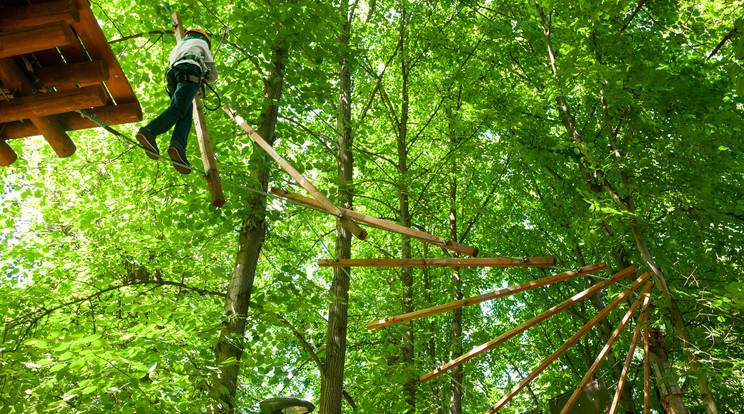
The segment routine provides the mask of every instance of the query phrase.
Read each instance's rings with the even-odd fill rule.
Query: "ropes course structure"
[[[574,269],[559,268],[554,257],[526,257],[516,258],[487,253],[487,257],[477,257],[482,251],[476,248],[348,209],[337,207],[305,177],[287,161],[235,111],[227,105],[227,101],[218,90],[210,85],[210,89],[217,95],[224,111],[251,139],[253,144],[261,148],[261,156],[268,155],[308,193],[309,197],[274,188],[267,192],[220,178],[211,145],[201,102],[198,95],[194,100],[194,118],[204,169],[178,164],[206,178],[212,204],[220,208],[226,201],[222,188],[222,183],[268,198],[334,216],[337,220],[359,240],[365,240],[368,233],[359,224],[418,240],[466,257],[403,259],[342,259],[336,258],[317,261],[318,267],[340,267],[351,280],[351,275],[347,267],[535,267],[560,270],[558,274],[500,289],[463,299],[373,321],[367,324],[368,330],[390,327],[415,346],[417,345],[398,329],[397,324],[422,318],[548,286],[607,270],[605,262]],[[591,381],[600,365],[638,309],[642,308],[609,413],[616,413],[636,347],[642,334],[644,342],[644,393],[649,396],[648,354],[650,290],[653,285],[647,272],[636,279],[619,294],[530,373],[485,412],[489,414],[497,412],[515,396],[624,301],[636,295],[635,299],[562,410],[562,414],[569,413],[586,385]],[[636,273],[632,266],[617,272],[610,278],[596,277],[601,281],[515,327],[422,375],[419,380],[425,383],[525,332],[554,316]],[[108,120],[100,120],[106,114],[73,107],[74,112],[122,140],[127,144],[145,149],[135,140],[111,127]],[[161,3],[172,19],[177,40],[184,35],[179,13],[170,13],[167,4]],[[231,32],[221,19],[223,25],[220,45]],[[150,152],[160,160],[177,163],[168,158]],[[361,288],[362,293],[376,307],[375,301]],[[324,247],[333,257],[333,253],[319,236]],[[37,83],[44,84],[44,79],[36,78]],[[650,399],[645,398],[647,411]],[[44,86],[51,91],[55,85]]]

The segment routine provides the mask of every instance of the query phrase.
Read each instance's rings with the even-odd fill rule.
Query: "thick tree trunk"
[[[649,343],[649,357],[650,363],[656,378],[657,387],[666,410],[670,414],[689,414],[682,400],[682,393],[674,375],[672,375],[672,368],[669,362],[663,337],[659,331],[653,331],[651,335],[651,339]]]
[[[407,162],[408,151],[407,146],[407,128],[409,108],[408,81],[408,71],[405,53],[403,53],[401,62],[402,92],[401,115],[398,127],[397,141],[399,188],[399,216],[400,224],[406,227],[411,227],[408,193],[407,178],[408,167]],[[413,269],[408,267],[401,269],[402,299],[402,313],[413,312]],[[414,336],[410,328],[411,324],[407,322],[403,337],[402,355],[404,365],[414,372]],[[416,386],[418,381],[413,374],[409,374],[404,381],[404,396],[406,403],[406,413],[415,413],[416,399]],[[403,236],[401,247],[401,258],[411,258],[411,247],[410,238]],[[404,36],[405,25],[401,24],[401,36]],[[403,21],[407,20],[404,10]]]
[[[211,379],[211,392],[217,401],[211,407],[212,413],[233,413],[239,374],[240,364],[223,365],[223,361],[234,358],[240,361],[244,348],[243,338],[245,333],[246,319],[258,260],[265,235],[265,212],[266,200],[262,195],[251,198],[246,207],[247,216],[240,230],[235,264],[227,291],[225,310],[225,320],[215,350],[215,365],[220,369]],[[272,145],[275,139],[274,132],[278,114],[278,102],[282,94],[284,64],[281,62],[288,54],[288,50],[279,43],[274,50],[272,71],[264,81],[264,97],[266,104],[262,112],[259,127],[256,131]],[[270,164],[259,162],[260,170],[250,172],[260,184],[260,189],[267,192]]]
[[[462,386],[463,376],[462,365],[459,365],[451,370],[449,414],[462,414],[462,405],[463,391]],[[462,336],[462,308],[458,308],[452,312],[451,333],[451,359],[459,357],[463,353]],[[452,169],[449,197],[450,240],[458,240],[457,225],[457,176],[455,173],[457,167],[453,164]],[[460,268],[453,268],[451,278],[453,295],[452,300],[455,301],[463,299],[462,286],[462,281],[460,275]]]
[[[350,282],[351,268],[340,268],[334,268],[330,294],[330,300],[326,344],[326,356],[321,379],[321,389],[319,414],[340,414],[342,407],[343,385],[348,317],[348,293]],[[348,209],[352,209],[353,193],[353,155],[351,151],[353,139],[351,131],[351,76],[350,63],[344,56],[340,69],[340,88],[339,111],[337,123],[339,151],[338,156],[338,171],[340,186],[338,193],[340,205]],[[351,233],[337,221],[336,228],[336,258],[347,259],[351,257]],[[340,39],[342,45],[348,46],[351,26],[351,18],[346,11],[349,5],[347,3],[344,11],[346,19]]]

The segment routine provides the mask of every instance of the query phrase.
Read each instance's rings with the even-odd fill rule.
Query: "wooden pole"
[[[86,86],[97,84],[103,81],[109,80],[110,75],[107,64],[102,59],[90,62],[84,62],[39,68],[35,70],[35,74],[47,87],[64,88],[71,88],[77,85]]]
[[[636,347],[641,335],[643,326],[645,326],[646,320],[645,321],[646,313],[650,300],[650,296],[644,296],[643,311],[638,321],[634,334],[618,384],[618,386],[612,402],[609,414],[615,414],[619,406],[620,398],[624,389],[630,367],[635,353]]]
[[[73,44],[76,39],[69,24],[64,21],[56,22],[12,31],[0,32],[0,58],[16,56]]]
[[[0,166],[10,166],[16,161],[18,157],[14,150],[7,144],[6,140],[0,137]]]
[[[198,142],[209,191],[212,205],[218,207],[222,207],[226,201],[221,184],[221,180],[217,169],[216,162],[206,122],[200,97],[196,95],[193,101],[193,118]],[[183,38],[184,32],[182,21],[178,13],[173,13],[172,16],[176,23],[175,33],[178,43]]]
[[[10,31],[62,21],[64,21],[69,24],[80,21],[79,11],[76,4],[71,0],[60,1],[9,7],[3,8],[0,14],[0,27],[5,31]]]
[[[349,209],[339,208],[342,212],[352,219],[372,226],[392,231],[437,246],[468,256],[475,257],[478,253],[478,248],[469,246],[416,230],[394,223],[359,213]],[[275,195],[313,207],[327,211],[322,204],[311,198],[274,188],[273,187],[270,192]]]
[[[29,119],[39,133],[43,135],[45,139],[59,157],[67,157],[73,155],[76,149],[75,145],[63,129],[55,116],[42,116]],[[31,95],[33,91],[32,85],[12,58],[0,58],[0,81],[6,87],[16,91],[17,96]],[[7,129],[3,134],[7,134]]]
[[[529,257],[522,260],[518,260],[507,258],[415,258],[407,259],[393,258],[371,259],[321,259],[317,262],[320,267],[548,267],[555,266],[555,258],[551,257]]]
[[[562,409],[561,414],[567,414],[575,404],[584,388],[591,380],[601,363],[610,351],[617,340],[638,308],[641,304],[642,300],[646,298],[648,293],[653,285],[653,282],[647,282],[640,294],[641,297],[635,300],[618,325],[615,330],[611,335],[607,342],[596,358],[594,362],[587,372],[577,388]]]
[[[249,134],[254,141],[270,156],[299,184],[323,206],[323,209],[337,216],[342,225],[359,239],[363,240],[367,237],[367,232],[361,228],[328,199],[311,183],[280,155],[254,130],[238,115],[227,106],[223,106],[223,110],[245,131]]]
[[[581,268],[576,271],[570,271],[517,285],[496,290],[483,294],[416,311],[393,317],[371,322],[367,324],[367,329],[373,329],[407,321],[448,311],[510,295],[541,287],[604,270],[606,269],[605,263],[600,263]]]
[[[42,117],[56,114],[105,105],[107,97],[106,93],[102,86],[96,85],[55,92],[43,93],[17,97],[9,101],[0,101],[0,124],[18,120]]]
[[[590,297],[594,294],[634,273],[635,269],[631,266],[615,274],[612,279],[603,281],[577,294],[558,305],[551,308],[537,316],[502,334],[496,338],[486,343],[479,345],[467,353],[456,358],[428,373],[420,377],[420,382],[426,382],[463,363],[491,349],[505,341],[530,328],[538,324],[573,305]]]
[[[629,288],[624,291],[602,310],[598,313],[556,351],[550,356],[543,361],[540,365],[518,384],[514,387],[491,408],[485,414],[494,414],[507,403],[528,384],[579,340],[601,320],[623,301],[629,297],[634,291],[650,277],[649,273],[645,273],[635,281]]]
[[[140,105],[136,102],[112,106],[106,106],[94,108],[86,111],[99,118],[105,120],[109,126],[137,122],[142,119],[142,113]],[[68,131],[86,129],[98,127],[98,125],[87,118],[82,117],[75,112],[54,115],[59,122],[63,131]],[[16,121],[11,123],[3,124],[0,128],[4,126],[3,135],[6,139],[16,139],[31,136],[42,135],[33,123]]]

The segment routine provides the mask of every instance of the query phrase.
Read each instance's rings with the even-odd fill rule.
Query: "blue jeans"
[[[189,81],[178,81],[178,74],[183,73],[199,77],[201,76],[201,71],[197,66],[190,64],[182,64],[175,66],[168,71],[166,77],[168,92],[171,98],[171,103],[169,107],[145,127],[154,135],[159,135],[166,132],[175,126],[172,136],[172,142],[179,143],[185,150],[192,123],[193,101],[198,92],[199,84]]]

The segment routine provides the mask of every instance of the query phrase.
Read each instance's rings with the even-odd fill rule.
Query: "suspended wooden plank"
[[[64,88],[73,88],[78,85],[87,86],[108,80],[110,76],[107,64],[102,60],[95,60],[97,61],[75,63],[57,66],[39,68],[35,70],[35,74],[47,87]]]
[[[86,111],[96,116],[99,119],[106,120],[108,126],[137,122],[142,119],[142,113],[140,105],[137,102],[112,106],[98,107]],[[33,123],[18,121],[0,125],[1,128],[5,127],[3,134],[7,139],[16,139],[31,136],[42,135]],[[55,116],[64,131],[69,131],[94,128],[99,126],[85,117],[81,117],[76,111]]]
[[[55,92],[51,92],[19,97],[10,101],[0,102],[0,123],[5,123],[18,120],[45,116],[105,105],[107,97],[105,90],[100,86],[97,85]]]
[[[571,279],[604,270],[606,269],[606,264],[603,262],[581,268],[576,271],[570,271],[513,286],[495,290],[484,294],[408,313],[368,323],[366,329],[374,329],[419,318],[432,315],[507,296]]]
[[[217,167],[214,153],[204,114],[203,107],[200,97],[196,95],[193,101],[193,120],[196,130],[197,138],[204,170],[206,173],[207,186],[209,191],[211,203],[217,207],[222,207],[226,201]],[[177,41],[180,42],[185,34],[180,15],[173,12],[172,17],[176,23],[175,32]]]
[[[642,333],[642,329],[646,322],[645,317],[645,311],[650,300],[650,296],[646,295],[644,298],[644,310],[640,317],[636,326],[626,359],[618,384],[610,409],[609,414],[615,414],[619,406],[620,398],[624,389],[632,361],[635,353],[636,347]]]
[[[79,21],[80,17],[78,9],[74,1],[70,0],[64,1],[48,2],[37,4],[30,4],[3,8],[0,14],[0,28],[5,31],[9,31],[61,21],[65,21],[68,24]]]
[[[619,294],[614,300],[598,313],[556,351],[550,356],[543,361],[540,365],[518,384],[514,387],[491,408],[485,414],[493,414],[505,405],[518,393],[579,340],[601,320],[605,318],[609,313],[623,301],[629,297],[634,291],[650,277],[649,273],[645,273],[635,281],[630,287]]]
[[[329,200],[311,183],[280,155],[254,130],[238,115],[227,106],[223,106],[223,110],[245,131],[249,134],[253,140],[283,168],[287,173],[322,205],[324,210],[332,213],[338,217],[341,224],[359,239],[364,240],[368,233],[347,216],[336,206]]]
[[[477,256],[478,252],[478,248],[469,246],[413,229],[394,223],[343,208],[339,208],[342,212],[352,219],[372,226],[392,231],[431,244],[453,251],[457,253],[473,257]],[[327,211],[322,204],[311,198],[285,191],[273,187],[270,192],[275,195],[313,207]]]
[[[73,155],[76,149],[75,145],[70,139],[54,116],[30,117],[30,121],[39,133],[43,135],[45,139],[59,157],[67,157]],[[17,91],[18,96],[28,95],[32,93],[32,88],[31,83],[23,73],[12,58],[0,58],[0,80],[5,86]],[[14,99],[3,104],[14,104],[18,99]],[[8,131],[5,129],[4,134]],[[1,110],[0,114],[4,114]]]
[[[64,21],[60,21],[53,23],[11,31],[4,32],[0,32],[0,58],[16,56],[43,50],[50,49],[71,44],[75,41],[75,37],[69,25]]]
[[[601,363],[610,351],[617,340],[640,305],[642,301],[646,296],[653,285],[653,282],[647,282],[640,294],[641,297],[635,300],[613,332],[601,351],[600,351],[591,367],[588,370],[577,388],[563,407],[561,414],[567,414],[575,404],[582,392],[585,386],[589,383],[599,367]]]
[[[631,266],[617,273],[609,280],[603,281],[577,294],[563,302],[551,308],[537,316],[502,334],[496,338],[486,343],[480,345],[468,352],[456,358],[428,373],[420,377],[420,382],[426,382],[463,363],[491,349],[505,341],[534,326],[569,307],[586,299],[605,288],[621,280],[635,272],[634,268]]]
[[[317,262],[320,267],[548,267],[555,266],[555,258],[551,257],[529,257],[522,260],[518,260],[507,258],[413,258],[409,259],[393,258],[371,259],[321,259]]]
[[[17,155],[13,149],[8,145],[5,139],[0,138],[0,166],[9,166],[13,164],[17,159]]]

